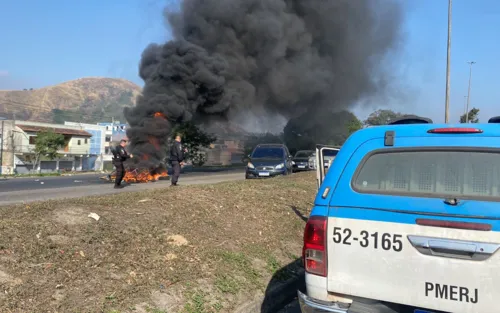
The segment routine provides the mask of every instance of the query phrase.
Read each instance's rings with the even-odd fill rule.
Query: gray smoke
[[[130,127],[128,134],[136,154],[147,154],[155,163],[165,157],[163,149],[156,148],[165,145],[173,124],[192,119],[202,122],[224,119],[249,127],[247,121],[260,121],[256,127],[269,126],[278,118],[285,121],[311,110],[342,110],[363,99],[384,93],[391,80],[391,66],[387,66],[386,58],[398,48],[402,19],[402,9],[399,1],[383,0],[183,0],[179,12],[165,12],[165,16],[172,31],[174,39],[162,45],[152,44],[143,51],[139,73],[145,84],[142,95],[138,99],[136,107],[125,112]],[[152,117],[155,112],[166,114],[167,120]]]

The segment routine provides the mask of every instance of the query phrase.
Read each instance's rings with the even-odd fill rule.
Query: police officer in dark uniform
[[[125,149],[127,142],[125,139],[121,139],[120,143],[113,151],[113,164],[116,168],[116,175],[114,188],[117,189],[125,187],[121,184],[121,183],[125,174],[125,170],[123,162],[132,157],[134,156],[131,154],[129,155]]]
[[[180,135],[176,135],[175,140],[171,146],[170,149],[170,162],[172,166],[173,170],[173,174],[171,180],[171,185],[173,186],[177,186],[178,179],[180,175],[181,169],[181,168],[184,164],[184,160],[185,156],[183,153],[187,151],[182,147],[181,141],[181,137]]]

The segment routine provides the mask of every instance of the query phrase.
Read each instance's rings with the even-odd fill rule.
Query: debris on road
[[[100,216],[95,213],[91,213],[87,216],[91,218],[92,218],[97,221],[99,221],[100,217]]]

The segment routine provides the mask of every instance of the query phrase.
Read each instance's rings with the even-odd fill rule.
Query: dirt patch
[[[20,285],[22,282],[20,279],[16,278],[1,270],[0,271],[0,286],[5,286],[3,285],[12,286]]]
[[[91,221],[88,216],[89,212],[88,208],[74,207],[61,207],[54,211],[53,216],[54,220],[59,223],[65,225],[80,225],[89,224]]]
[[[180,235],[170,235],[172,236],[168,236],[167,240],[169,244],[179,247],[182,246],[186,246],[188,243],[187,239]]]
[[[72,312],[82,310],[88,312],[180,312],[184,313],[231,312],[243,302],[264,292],[273,276],[273,280],[284,281],[294,273],[282,270],[300,256],[304,222],[300,215],[308,216],[315,194],[315,178],[313,173],[303,173],[275,179],[224,183],[212,185],[182,186],[160,190],[59,201],[51,201],[0,208],[0,295],[0,312]],[[101,217],[98,221],[88,217],[92,211]]]
[[[56,235],[51,235],[46,238],[52,242],[52,243],[56,245],[63,246],[68,244],[71,242],[71,238],[67,237],[68,236]]]

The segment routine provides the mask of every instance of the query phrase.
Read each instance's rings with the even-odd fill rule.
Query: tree
[[[468,113],[468,122],[471,123],[478,123],[479,121],[478,115],[480,110],[476,108],[472,108]],[[466,123],[466,114],[462,114],[460,118],[460,123]]]
[[[404,114],[390,110],[384,110],[386,109],[382,110],[377,110],[370,114],[367,119],[363,122],[366,126],[373,126],[384,125],[388,124],[391,120],[405,116],[405,114]]]
[[[352,112],[346,111],[330,112],[332,111],[311,111],[290,120],[284,128],[284,140],[293,155],[294,151],[303,150],[314,150],[316,144],[321,144],[338,146],[343,144],[351,133],[349,127],[350,122],[354,121],[352,127],[357,119],[360,124],[360,122]]]
[[[281,144],[284,142],[283,138],[283,134],[261,133],[263,134],[253,134],[245,138],[244,147],[244,158],[250,154],[251,154],[255,147],[259,144]]]
[[[63,135],[55,133],[51,131],[46,131],[38,133],[35,139],[35,146],[33,150],[34,156],[34,160],[33,169],[39,168],[38,167],[42,157],[46,157],[47,159],[52,160],[58,157],[58,150],[65,145],[65,140]]]
[[[76,115],[75,112],[73,112],[66,110],[56,109],[52,109],[52,119],[53,123],[58,124],[64,124],[64,122],[69,121],[73,122],[77,121],[82,118],[80,115]]]
[[[183,146],[188,150],[186,158],[192,161],[194,165],[198,166],[202,166],[206,161],[206,156],[202,149],[207,148],[217,140],[216,136],[205,132],[198,127],[192,122],[185,122],[177,125],[174,129],[172,135],[172,141],[178,133],[182,138]]]
[[[350,135],[359,130],[363,128],[363,123],[356,117],[355,117],[347,123],[347,127],[349,135]]]

